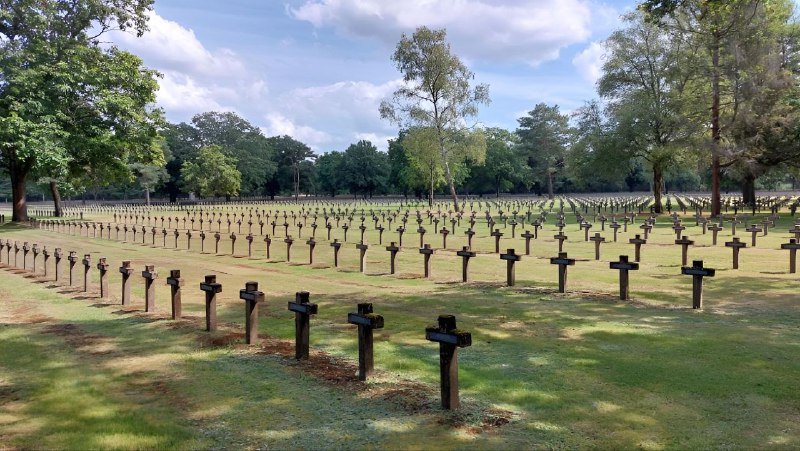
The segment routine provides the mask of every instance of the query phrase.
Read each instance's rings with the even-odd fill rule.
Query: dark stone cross
[[[255,344],[258,339],[258,304],[264,301],[265,296],[263,292],[258,291],[258,282],[249,281],[245,283],[245,288],[240,290],[239,294],[239,298],[245,301],[245,314],[246,319],[245,328],[246,344]]]
[[[78,260],[77,255],[75,251],[70,251],[67,259],[69,263],[69,286],[73,286],[75,282],[75,267]]]
[[[215,232],[214,236],[215,242],[215,254],[218,254],[219,250],[218,251],[219,246],[219,242],[221,237],[221,235],[219,232]]]
[[[438,319],[438,325],[427,327],[425,333],[426,340],[439,343],[440,353],[440,383],[442,406],[445,410],[457,409],[460,405],[458,379],[458,364],[457,349],[471,346],[471,333],[457,329],[455,316],[449,315],[440,315]]]
[[[789,272],[792,274],[796,273],[796,262],[797,252],[800,248],[800,244],[797,239],[791,238],[788,243],[781,244],[781,249],[785,249],[790,251],[789,265],[790,269]]]
[[[621,227],[621,225],[615,221],[614,220],[610,226],[609,226],[613,231],[613,242],[617,242],[618,231]]]
[[[254,238],[253,234],[249,232],[246,236],[246,239],[248,243],[248,258],[252,257],[252,245]]]
[[[431,256],[434,254],[435,250],[431,248],[430,244],[424,244],[424,246],[419,249],[419,253],[424,255],[424,277],[429,279],[431,271]]]
[[[716,246],[717,242],[718,232],[722,231],[724,229],[723,228],[720,224],[714,223],[710,226],[708,226],[708,230],[711,230],[712,234],[712,245]]]
[[[38,244],[34,243],[32,247],[33,261],[33,270],[34,274],[35,274],[37,270],[37,266],[36,264],[38,255],[40,252],[40,248],[39,250]]]
[[[440,231],[441,236],[442,234],[443,244],[443,249],[446,249],[447,247],[447,237],[450,232],[446,227],[443,227]]]
[[[693,302],[692,309],[702,309],[703,293],[703,277],[714,277],[715,273],[715,269],[708,268],[704,268],[702,260],[694,260],[692,266],[683,266],[680,272],[684,275],[691,275],[693,278]]]
[[[304,291],[302,292],[296,292],[295,301],[288,303],[288,310],[295,312],[295,335],[296,341],[295,358],[298,360],[307,360],[309,357],[310,331],[310,316],[318,313],[318,304],[309,303],[310,294]]]
[[[688,256],[688,247],[694,244],[694,241],[690,240],[685,236],[680,239],[675,240],[675,245],[681,245],[682,250],[681,265],[686,267]]]
[[[605,242],[605,238],[601,236],[599,232],[589,239],[594,242],[595,248],[595,260],[600,260],[600,246],[602,242]]]
[[[755,224],[745,229],[745,231],[751,233],[752,235],[751,243],[752,247],[756,247],[757,235],[759,233],[763,231],[762,228],[757,227]],[[726,245],[727,247],[727,242]]]
[[[44,276],[47,277],[48,275],[48,261],[51,254],[50,253],[46,246],[44,246],[42,252],[43,256]]]
[[[229,236],[229,237],[231,241],[231,255],[234,256],[235,254],[235,245],[236,239],[237,237],[235,232],[231,232],[231,233]]]
[[[180,270],[174,269],[170,270],[170,274],[166,279],[166,284],[170,286],[172,319],[175,320],[180,319],[182,314],[182,307],[181,288],[184,284]]]
[[[680,239],[681,235],[681,231],[682,233],[687,228],[680,223],[681,222],[676,222],[674,226],[672,228],[676,235],[676,239]]]
[[[521,237],[525,239],[525,255],[530,255],[530,240],[535,236],[532,234],[527,230],[522,234],[521,233]]]
[[[629,243],[634,244],[635,248],[635,257],[634,262],[640,262],[641,256],[641,246],[647,243],[647,240],[642,238],[639,234],[635,234],[635,238],[629,239]]]
[[[22,247],[23,253],[23,264],[22,268],[25,269],[27,268],[27,256],[31,249],[31,248],[28,242],[24,242]]]
[[[339,242],[338,239],[334,239],[334,241],[330,243],[330,245],[334,250],[334,267],[338,268],[338,254],[341,247],[342,243]]]
[[[566,286],[567,280],[567,267],[575,264],[575,259],[569,258],[568,257],[566,252],[559,252],[558,257],[554,257],[550,258],[550,263],[559,266],[558,273],[558,291],[561,293],[565,293]]]
[[[267,234],[264,239],[266,250],[266,258],[270,260],[270,249],[272,240],[270,235],[268,234]]]
[[[554,239],[558,240],[558,252],[562,252],[563,250],[563,243],[568,237],[561,232],[558,232],[560,233],[556,235],[555,234]]]
[[[56,282],[60,281],[62,272],[61,263],[62,258],[63,254],[60,248],[55,248],[54,254],[55,266],[55,280]]]
[[[399,236],[398,243],[399,241],[399,246],[403,247],[402,246],[402,241],[403,233],[405,232],[405,228],[403,226],[399,226],[396,230],[398,232]]]
[[[652,229],[652,225],[646,222],[639,227],[644,231],[644,238],[645,240],[648,239],[649,235],[649,233]]]
[[[364,273],[366,269],[366,253],[370,245],[363,243],[363,241],[355,246],[360,251],[359,266],[359,272]]]
[[[370,303],[358,303],[357,312],[348,314],[348,323],[358,325],[359,368],[358,379],[365,382],[374,370],[373,333],[373,329],[380,329],[384,327],[384,319],[381,315],[373,314],[373,305]]]
[[[145,281],[145,312],[153,312],[155,309],[155,286],[154,281],[159,277],[155,269],[154,265],[146,265],[142,275]]]
[[[206,275],[203,282],[200,283],[200,290],[205,292],[206,329],[206,331],[212,331],[216,330],[216,298],[218,293],[222,292],[222,285],[216,281],[216,275]]]
[[[381,224],[380,226],[376,227],[376,229],[379,233],[379,245],[382,245],[382,235],[385,229]]]
[[[580,223],[580,228],[584,230],[585,236],[585,241],[589,242],[589,230],[591,229],[592,225],[591,223],[584,221]]]
[[[294,239],[290,236],[288,236],[284,239],[284,243],[286,243],[287,248],[286,246],[287,257],[286,261],[291,263],[291,247],[293,243]]]
[[[84,278],[83,291],[88,292],[91,281],[91,276],[90,272],[91,268],[91,258],[90,254],[85,254],[82,262],[84,266]]]
[[[420,247],[423,247],[423,241],[426,230],[424,227],[420,226],[417,231],[419,235],[420,241]]]
[[[501,260],[505,260],[507,263],[507,286],[515,286],[515,263],[521,260],[522,256],[515,254],[515,249],[507,249],[507,253],[500,255]]]
[[[347,242],[347,232],[349,228],[350,227],[346,224],[345,224],[340,228],[343,230],[344,236],[344,241]]]
[[[461,250],[456,252],[456,256],[462,257],[462,282],[467,283],[469,280],[469,271],[468,273],[469,260],[477,255],[476,252],[470,250],[469,246],[463,246]]]
[[[468,245],[467,247],[471,248],[472,246],[472,241],[473,237],[475,234],[474,230],[470,227],[464,232],[467,237],[468,241]]]
[[[733,237],[731,242],[725,242],[725,247],[730,247],[733,251],[733,269],[739,269],[739,253],[741,248],[747,247],[746,243],[740,241],[740,237]]]
[[[799,242],[800,242],[800,225],[796,224],[795,224],[793,228],[788,230],[789,233],[795,235],[795,239]]]
[[[639,264],[634,262],[629,262],[628,255],[621,255],[618,262],[610,262],[610,269],[614,269],[619,270],[620,300],[629,300],[629,276],[628,272],[632,270],[639,270]]]
[[[495,229],[490,235],[494,237],[495,239],[495,253],[500,253],[500,240],[503,235],[504,234],[499,231],[499,229]]]
[[[386,246],[386,250],[390,253],[390,274],[395,274],[395,264],[396,256],[400,249],[395,242],[391,242],[389,246]]]
[[[100,282],[100,295],[101,299],[105,299],[109,293],[108,279],[107,272],[110,266],[107,262],[105,257],[101,257],[98,262],[96,266],[98,270],[99,274]]]
[[[316,245],[316,240],[312,237],[307,240],[306,243],[309,247],[309,265],[313,265],[314,250]]]
[[[131,301],[130,296],[130,276],[133,274],[134,270],[131,266],[131,261],[123,261],[122,266],[118,269],[122,276],[122,282],[121,286],[122,296],[122,305],[125,306],[130,305]]]

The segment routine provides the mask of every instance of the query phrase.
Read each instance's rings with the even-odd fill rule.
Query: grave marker
[[[131,266],[131,261],[123,261],[122,266],[118,269],[122,276],[122,282],[121,286],[122,296],[122,305],[125,306],[130,305],[131,302],[130,297],[130,276],[133,274],[134,270]]]
[[[144,271],[142,271],[142,276],[145,281],[145,312],[151,312],[155,311],[155,286],[154,281],[159,277],[155,269],[154,265],[146,265]]]
[[[400,249],[395,243],[396,242],[391,242],[389,246],[386,246],[386,250],[390,253],[390,274],[395,274],[395,265],[396,255]]]
[[[789,257],[790,265],[789,263],[790,268],[789,272],[792,274],[796,273],[796,262],[797,252],[800,247],[800,243],[798,243],[798,240],[793,238],[787,243],[781,244],[781,249],[785,249],[790,251],[790,259]]]
[[[639,264],[634,262],[628,262],[628,255],[621,255],[618,262],[610,262],[610,269],[614,269],[619,270],[620,296],[620,300],[629,300],[629,276],[628,272],[632,270],[639,270]]]
[[[429,244],[425,244],[420,250],[419,248],[419,253],[424,255],[424,277],[429,279],[431,272],[431,257],[434,253],[435,250],[431,248]]]
[[[83,291],[88,292],[91,276],[90,272],[91,268],[91,258],[90,254],[85,254],[84,258],[83,258],[82,262],[84,266],[84,278]]]
[[[200,283],[200,290],[205,293],[206,331],[213,331],[217,329],[216,312],[216,298],[218,293],[222,292],[222,285],[216,281],[216,275],[206,275],[203,282]]]
[[[568,257],[566,252],[559,252],[558,257],[554,257],[550,258],[550,263],[559,266],[558,273],[558,291],[561,293],[565,293],[566,286],[567,280],[567,267],[575,264],[575,259],[569,258]]]
[[[733,237],[732,241],[725,243],[725,247],[729,247],[732,248],[733,254],[733,270],[738,269],[739,265],[739,253],[741,248],[745,248],[747,246],[746,243],[740,241],[740,237]]]
[[[171,301],[172,319],[175,320],[180,319],[182,315],[182,303],[181,288],[184,284],[180,270],[174,269],[170,270],[170,274],[166,279],[166,284],[170,286],[171,294]]]
[[[440,387],[443,410],[457,409],[460,405],[458,379],[458,366],[457,349],[471,346],[471,333],[457,329],[455,316],[449,315],[440,315],[438,319],[438,325],[426,328],[425,333],[426,340],[439,343],[440,353]]]
[[[687,265],[688,251],[688,247],[694,244],[694,241],[690,240],[684,235],[681,239],[675,240],[675,245],[681,245],[682,250],[682,254],[681,265],[685,266]]]
[[[476,252],[470,250],[469,246],[463,246],[461,250],[456,253],[457,256],[462,257],[462,282],[466,284],[469,280],[469,271],[468,273],[469,260],[477,255]]]
[[[310,331],[310,316],[318,313],[318,304],[309,303],[310,293],[302,291],[296,293],[295,302],[288,302],[288,310],[295,312],[295,331],[296,345],[295,358],[298,360],[307,360],[309,357]]]
[[[384,327],[384,319],[381,315],[373,314],[373,305],[370,303],[358,303],[357,312],[348,314],[348,323],[358,325],[359,367],[358,379],[365,382],[374,370],[373,329],[380,329]]]
[[[595,248],[595,260],[600,260],[600,246],[602,242],[605,242],[605,238],[601,236],[599,232],[597,232],[590,240],[594,242]]]
[[[245,328],[246,344],[255,344],[258,339],[258,304],[264,301],[265,296],[263,292],[258,291],[258,283],[251,281],[246,283],[245,289],[240,289],[239,298],[245,301],[246,321]]]
[[[702,291],[704,277],[714,277],[715,273],[715,270],[710,268],[704,268],[702,260],[694,260],[692,267],[683,266],[680,272],[684,275],[691,275],[693,278],[693,302],[692,309],[702,309],[703,294]]]
[[[507,253],[500,256],[501,260],[505,260],[507,263],[507,286],[515,286],[515,263],[521,260],[521,256],[517,255],[513,249],[507,249]]]

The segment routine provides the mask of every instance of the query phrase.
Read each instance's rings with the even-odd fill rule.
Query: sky
[[[156,0],[147,33],[142,37],[117,31],[108,36],[111,42],[142,57],[146,66],[161,72],[157,102],[171,122],[188,122],[197,113],[209,111],[234,111],[270,136],[287,134],[309,145],[315,152],[342,151],[356,141],[366,138],[385,151],[388,139],[396,137],[398,127],[380,118],[377,106],[400,85],[401,75],[390,58],[403,32],[410,35],[418,27],[445,28],[451,48],[475,74],[475,83],[488,83],[492,103],[481,107],[477,120],[484,125],[515,130],[518,119],[540,102],[558,106],[567,114],[596,96],[594,85],[602,66],[603,40],[620,25],[620,15],[635,8],[636,0],[160,0]]]

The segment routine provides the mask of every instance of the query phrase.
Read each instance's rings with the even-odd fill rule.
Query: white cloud
[[[318,28],[329,26],[341,33],[349,35],[374,37],[393,45],[403,32],[409,33],[421,25],[437,28],[446,28],[456,51],[468,58],[476,58],[491,61],[522,61],[533,65],[557,58],[561,48],[587,40],[591,34],[592,9],[585,0],[508,0],[501,2],[482,0],[407,0],[403,1],[363,0],[357,2],[346,0],[308,0],[297,8],[289,8],[289,13],[297,19],[306,21]]]
[[[321,146],[330,142],[331,138],[329,134],[306,125],[297,125],[294,121],[279,113],[268,113],[265,118],[267,125],[262,128],[262,132],[267,136],[287,135],[308,145],[313,149],[317,149]]]
[[[599,79],[602,74],[602,69],[605,59],[605,48],[600,42],[591,42],[586,48],[573,58],[572,63],[586,80],[594,83]]]
[[[264,80],[250,72],[244,62],[234,51],[224,48],[213,51],[208,50],[200,41],[192,30],[151,12],[147,32],[140,37],[124,32],[111,32],[110,36],[114,44],[141,57],[147,66],[157,69],[164,75],[159,81],[158,103],[172,115],[189,116],[206,111],[232,111],[243,102],[260,99],[267,94],[267,86]]]

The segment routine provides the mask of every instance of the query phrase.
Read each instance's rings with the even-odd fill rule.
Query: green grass
[[[388,253],[376,244],[369,250],[367,275],[358,273],[357,251],[351,241],[341,249],[339,270],[331,267],[332,253],[320,228],[314,268],[304,264],[308,247],[296,240],[291,265],[284,262],[285,248],[279,235],[273,242],[273,261],[266,261],[260,240],[252,259],[200,253],[196,233],[191,252],[169,249],[4,226],[0,228],[2,236],[109,258],[112,299],[106,304],[60,292],[68,290],[0,270],[0,313],[12,319],[16,310],[25,309],[24,317],[48,316],[46,323],[10,319],[0,332],[2,381],[0,408],[0,441],[15,447],[72,448],[83,434],[93,448],[324,447],[482,448],[561,447],[680,449],[800,447],[800,348],[798,276],[788,274],[788,252],[778,250],[792,221],[787,217],[755,247],[742,250],[741,270],[730,270],[729,229],[721,233],[718,247],[687,218],[685,234],[696,240],[688,259],[702,257],[718,276],[706,281],[705,310],[691,311],[691,279],[679,274],[680,250],[664,217],[643,249],[642,268],[631,275],[633,303],[616,301],[617,273],[608,269],[608,260],[634,251],[627,241],[633,230],[602,246],[602,261],[594,262],[594,246],[568,217],[566,250],[579,261],[570,269],[568,295],[555,294],[556,268],[546,260],[556,252],[552,220],[517,267],[517,287],[503,287],[506,267],[496,254],[482,253],[470,264],[474,284],[460,285],[460,261],[453,252],[466,243],[462,227],[434,257],[432,280],[421,279],[422,257],[414,250],[419,236],[407,232],[397,265],[400,277],[388,275]],[[197,287],[203,275],[213,273],[224,286],[219,298],[219,320],[241,332],[245,312],[237,293],[247,280],[257,280],[268,299],[260,308],[260,335],[293,340],[294,321],[285,304],[300,290],[310,291],[320,313],[312,319],[311,347],[352,366],[357,353],[355,329],[344,322],[358,302],[372,302],[387,326],[376,333],[376,379],[365,386],[350,382],[341,386],[320,380],[309,368],[321,360],[298,366],[291,359],[238,344],[219,348],[203,346],[203,296]],[[424,339],[424,329],[444,313],[456,314],[460,328],[473,332],[473,346],[459,351],[462,413],[448,414],[437,410],[438,349]],[[115,307],[119,291],[118,265],[125,258],[137,268],[153,263],[161,274],[157,287],[157,315],[132,314]],[[175,328],[167,318],[168,289],[163,280],[172,268],[182,269],[184,280],[184,314],[198,317]],[[460,418],[475,426],[490,408],[513,412],[511,423],[480,435],[451,425]],[[423,388],[423,409],[404,408],[402,399],[375,394],[410,385]],[[46,331],[70,323],[97,342],[100,353],[74,346],[76,339]],[[494,246],[485,224],[478,224],[474,248],[490,253]],[[135,272],[133,291],[136,308],[142,309],[143,285]],[[510,238],[510,227],[501,247],[524,250],[524,240]],[[246,240],[237,241],[238,256],[246,251]],[[377,242],[377,232],[368,231],[367,242]],[[61,417],[77,417],[76,423],[62,423]],[[219,247],[229,253],[230,242],[223,241]],[[397,237],[386,231],[384,243]]]

